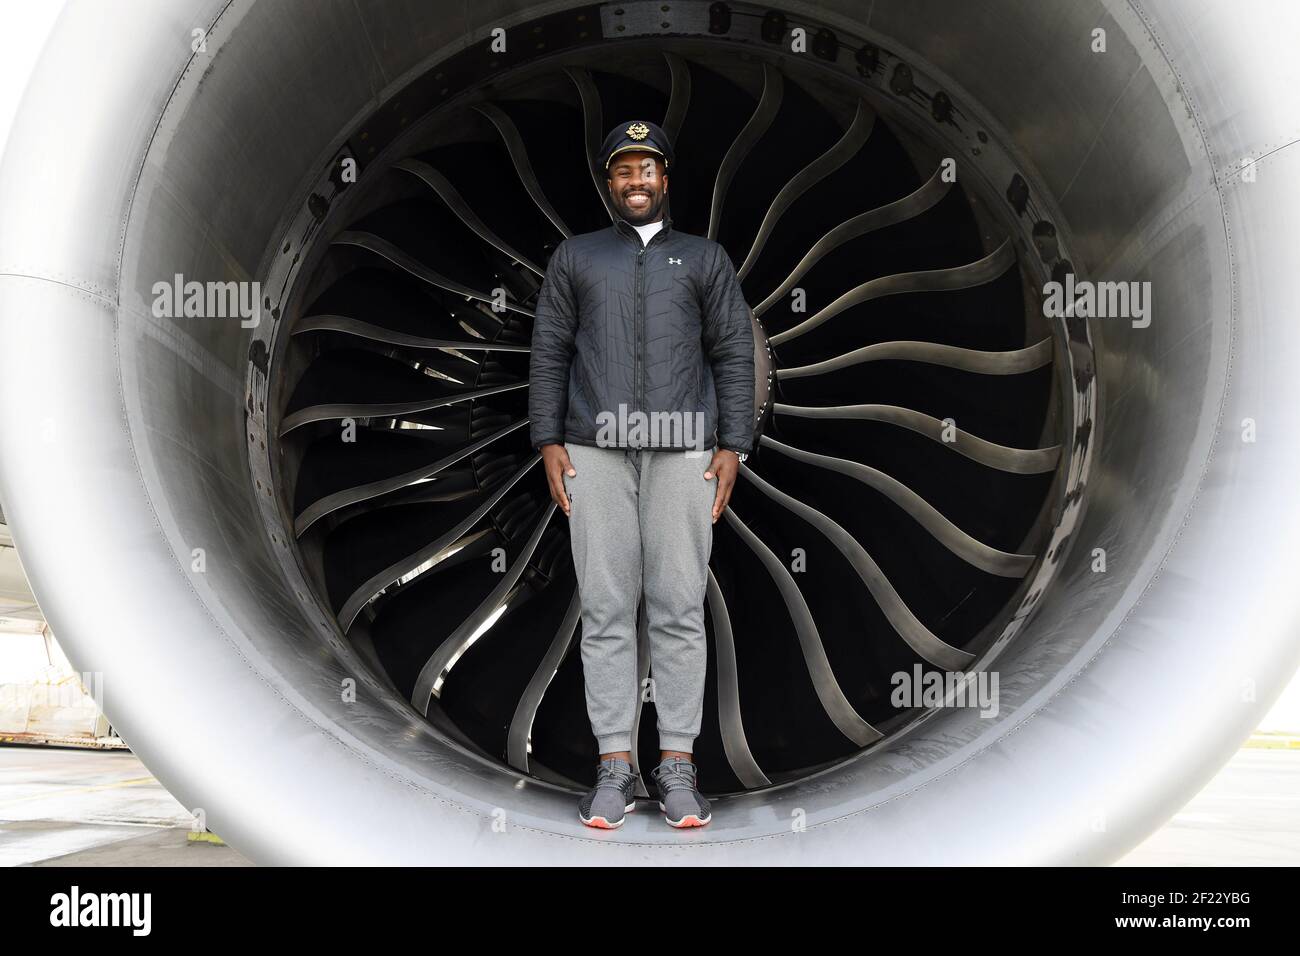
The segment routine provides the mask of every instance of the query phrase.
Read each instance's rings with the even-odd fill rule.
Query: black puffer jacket
[[[552,255],[537,303],[531,346],[529,411],[531,445],[571,442],[618,447],[708,448],[715,444],[739,452],[751,451],[755,412],[754,340],[748,307],[730,257],[717,242],[673,229],[671,217],[665,215],[663,227],[645,245],[631,223],[619,216],[611,227],[565,239]],[[624,423],[650,422],[645,434],[617,426],[622,405]],[[663,412],[680,414],[675,418],[655,416]]]

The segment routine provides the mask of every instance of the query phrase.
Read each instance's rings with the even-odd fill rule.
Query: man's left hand
[[[709,467],[703,476],[705,480],[712,480],[715,474],[719,480],[712,512],[712,522],[716,523],[728,505],[732,490],[739,472],[739,458],[736,452],[725,449],[717,449],[714,454]]]

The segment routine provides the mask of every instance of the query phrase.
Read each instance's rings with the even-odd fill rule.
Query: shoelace
[[[665,792],[684,789],[696,791],[696,768],[693,763],[676,757],[671,763],[658,765],[652,773],[656,781]]]
[[[626,791],[630,783],[635,780],[635,774],[623,770],[617,767],[602,763],[599,767],[598,772],[597,789],[613,787],[621,791]]]

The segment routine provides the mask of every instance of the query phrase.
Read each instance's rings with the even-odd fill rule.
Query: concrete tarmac
[[[194,819],[130,753],[0,744],[0,866],[252,866],[230,846],[193,839]],[[1243,747],[1197,797],[1117,865],[1159,867],[1260,865],[1293,866],[1300,864],[1300,749]]]

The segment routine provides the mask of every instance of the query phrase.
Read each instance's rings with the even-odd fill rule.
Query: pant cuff
[[[631,752],[631,732],[619,733],[597,736],[597,742],[598,754],[621,752]]]
[[[679,734],[660,732],[659,737],[660,750],[693,753],[693,746],[696,735]]]

